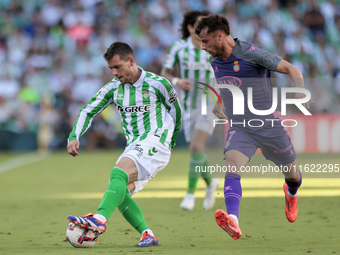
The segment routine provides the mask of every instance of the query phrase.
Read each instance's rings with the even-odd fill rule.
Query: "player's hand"
[[[220,104],[219,100],[215,105],[212,111],[212,113],[220,119],[226,119],[227,117],[226,115],[224,106]]]
[[[187,77],[187,79],[179,79],[177,83],[176,82],[176,86],[183,90],[188,91],[190,90],[190,81]]]
[[[298,99],[302,99],[306,97],[307,96],[303,93],[295,93],[295,98]],[[305,108],[309,109],[310,108],[309,103],[310,102],[307,102],[302,104]],[[311,98],[310,101],[311,103],[315,103],[314,102]]]
[[[68,153],[74,157],[75,157],[80,154],[76,151],[79,149],[79,141],[77,140],[72,140],[68,143],[67,147]]]

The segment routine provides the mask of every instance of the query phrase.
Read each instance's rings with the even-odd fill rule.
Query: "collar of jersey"
[[[140,76],[138,80],[133,84],[131,84],[132,86],[137,87],[143,84],[144,78],[145,80],[146,73],[142,68],[138,66],[138,69],[142,71]],[[128,85],[127,83],[126,85]]]

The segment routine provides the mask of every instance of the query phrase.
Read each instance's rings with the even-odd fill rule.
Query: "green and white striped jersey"
[[[213,86],[214,73],[212,69],[211,65],[209,61],[210,54],[200,49],[196,49],[192,41],[191,37],[186,38],[188,39],[176,41],[170,48],[167,56],[163,66],[169,69],[173,69],[177,65],[179,69],[179,77],[183,79],[185,78],[189,78],[191,82],[191,90],[187,91],[181,90],[181,97],[183,105],[184,110],[187,111],[191,108],[194,109],[200,107],[201,96],[202,91],[198,89],[197,81],[203,82]],[[212,101],[212,99],[208,96],[208,100]]]
[[[114,104],[120,115],[123,129],[127,142],[127,146],[133,142],[143,140],[152,135],[158,137],[160,142],[166,145],[171,149],[175,146],[175,140],[179,132],[181,123],[181,108],[174,89],[168,80],[153,73],[144,71],[142,68],[138,67],[142,72],[138,81],[133,84],[121,84],[117,78],[106,84],[90,101],[85,107],[81,109],[77,120],[69,137],[69,141],[79,138],[90,126],[93,119],[109,105]]]

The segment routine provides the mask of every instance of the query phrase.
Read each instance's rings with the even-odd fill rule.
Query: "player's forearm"
[[[99,114],[109,105],[113,103],[112,99],[113,97],[113,91],[108,87],[107,87],[109,83],[99,91],[98,91],[96,95],[92,97],[88,104],[80,110],[78,119],[76,121],[71,132],[68,140],[79,140],[79,137],[84,134],[91,125],[93,118]]]
[[[95,95],[87,105],[80,110],[79,115],[73,127],[73,129],[69,136],[69,137],[68,141],[75,140],[79,140],[79,137],[83,135],[91,125],[93,118],[103,111],[106,108],[107,100],[106,100],[98,95]]]
[[[176,143],[175,142],[180,130],[181,126],[182,114],[182,110],[179,102],[177,97],[177,99],[173,104],[174,111],[173,109],[172,117],[174,121],[175,126],[173,134],[171,141],[170,146],[172,149],[174,147]]]
[[[68,141],[69,142],[73,140],[79,140],[79,137],[85,133],[86,131],[91,125],[93,117],[89,116],[85,111],[84,113],[84,109],[82,109],[77,120],[76,121],[71,132],[69,136]]]
[[[172,78],[174,78],[174,76],[171,76],[173,75],[169,72],[168,68],[163,67],[161,71],[161,76],[162,76],[169,80],[170,82]]]
[[[300,88],[304,88],[304,81],[303,76],[301,70],[297,67],[293,65],[286,61],[287,60],[282,59],[279,63],[276,71],[284,74],[288,74],[293,81],[295,86],[296,87]]]
[[[170,145],[170,149],[174,148],[176,144],[176,139],[179,133],[180,129],[180,128],[175,127],[172,138],[171,139]]]
[[[294,66],[293,67],[295,68],[290,68],[288,74],[291,78],[292,79],[295,86],[296,87],[300,88],[304,88],[304,79],[302,73],[300,69]]]
[[[72,131],[71,131],[67,140],[67,143],[69,143],[73,140],[77,140],[79,141],[80,134],[76,134],[76,125],[75,125]]]
[[[179,79],[178,77],[173,76],[171,72],[172,72],[172,70],[167,68],[163,67],[161,71],[161,76],[165,77],[165,78],[171,82],[171,84],[175,86]]]

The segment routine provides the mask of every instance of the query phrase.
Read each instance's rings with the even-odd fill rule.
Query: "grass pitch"
[[[25,164],[27,157],[15,154],[7,153],[0,155],[0,254],[134,254],[138,253],[159,254],[316,254],[340,254],[340,223],[338,219],[340,212],[340,178],[304,178],[302,187],[299,191],[299,215],[297,221],[292,224],[287,221],[284,214],[283,179],[281,173],[272,178],[242,178],[243,194],[240,209],[240,224],[243,234],[241,239],[234,241],[215,223],[214,211],[220,208],[225,209],[221,178],[215,207],[209,211],[204,211],[202,207],[204,192],[204,183],[200,179],[196,195],[196,208],[190,212],[180,210],[179,205],[186,191],[188,158],[188,151],[175,150],[168,166],[155,177],[141,192],[136,194],[135,199],[142,209],[148,225],[160,239],[160,245],[140,248],[135,246],[141,235],[128,224],[118,211],[114,212],[108,224],[108,231],[100,237],[96,245],[89,249],[75,249],[68,242],[64,242],[68,223],[66,216],[70,214],[81,215],[95,211],[106,188],[110,171],[121,151],[112,151],[80,152],[80,156],[73,158],[65,152],[54,153],[35,162]],[[321,163],[332,164],[338,163],[338,155],[330,154],[306,154],[298,156],[299,164]],[[260,155],[256,155],[250,163],[259,164],[268,162]],[[14,165],[18,160],[20,164]]]

